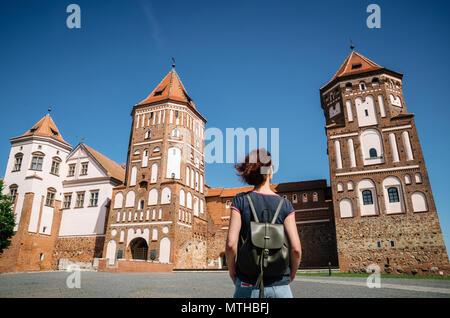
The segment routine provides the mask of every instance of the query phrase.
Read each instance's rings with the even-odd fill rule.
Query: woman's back
[[[242,241],[247,238],[250,227],[250,222],[254,221],[249,202],[245,194],[249,194],[260,222],[271,222],[273,217],[280,202],[280,200],[284,200],[277,218],[275,222],[277,224],[284,224],[285,219],[292,213],[294,213],[294,210],[291,204],[287,199],[283,199],[279,196],[275,194],[267,194],[254,191],[240,193],[234,197],[231,208],[241,214],[241,227],[239,235],[238,251],[241,249]],[[277,286],[289,284],[290,280],[290,270],[288,268],[284,275],[277,277],[264,277],[264,286]],[[245,275],[239,271],[239,265],[236,268],[236,276],[242,281],[251,284],[255,284],[258,274],[257,272],[252,276]],[[266,210],[270,213],[261,213]]]

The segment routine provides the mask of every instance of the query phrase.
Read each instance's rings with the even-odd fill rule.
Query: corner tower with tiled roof
[[[132,125],[128,150],[125,185],[115,189],[113,196],[112,211],[109,218],[105,246],[105,257],[110,267],[125,266],[124,260],[131,262],[144,259],[149,266],[146,270],[152,270],[152,264],[159,263],[168,264],[177,268],[203,268],[206,263],[206,239],[207,227],[206,206],[204,198],[204,132],[206,120],[201,116],[173,67],[147,98],[133,107],[132,114]]]
[[[338,71],[328,83],[320,89],[321,104],[326,121],[331,186],[335,215],[339,264],[341,271],[365,272],[370,264],[377,264],[383,272],[392,273],[433,274],[448,271],[448,257],[441,230],[425,163],[417,132],[413,113],[408,112],[403,93],[402,74],[383,67],[352,50]]]
[[[61,216],[59,209],[62,197],[62,191],[63,187],[61,175],[65,170],[65,161],[72,148],[62,137],[51,116],[47,114],[22,135],[10,139],[11,148],[4,179],[5,187],[4,191],[12,196],[14,203],[14,212],[16,220],[15,234],[11,242],[11,246],[0,256],[0,272],[7,272],[41,270],[52,270],[52,257],[54,244],[58,234]]]

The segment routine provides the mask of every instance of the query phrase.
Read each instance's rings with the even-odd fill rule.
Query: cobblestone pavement
[[[181,298],[222,298],[233,297],[234,287],[227,274],[222,272],[164,273],[122,273],[80,272],[80,278],[81,288],[68,288],[66,282],[71,273],[65,272],[41,272],[37,273],[0,274],[0,297],[142,297]],[[450,297],[450,281],[421,279],[381,279],[381,288],[367,288],[365,278],[324,277],[302,276],[295,279],[291,286],[295,298],[318,297],[322,298],[355,297],[381,298],[410,297]]]

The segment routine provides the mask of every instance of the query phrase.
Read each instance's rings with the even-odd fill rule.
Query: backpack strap
[[[259,220],[256,213],[254,206],[249,194],[247,192],[246,196],[249,202],[250,208],[253,215],[255,221],[258,222],[259,222]]]
[[[283,206],[284,199],[285,198],[281,197],[276,211],[271,223],[274,224],[275,224],[277,218],[281,210],[282,204]]]

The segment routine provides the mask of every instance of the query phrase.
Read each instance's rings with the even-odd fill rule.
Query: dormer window
[[[165,89],[165,86],[162,90],[158,91],[157,90],[154,94],[154,96],[161,96],[163,93]]]
[[[58,132],[52,129],[51,130],[51,131],[53,135],[54,137],[55,135],[55,137],[59,135]]]
[[[356,63],[352,64],[352,70],[354,70],[362,68],[362,63]]]
[[[39,127],[34,127],[32,128],[31,128],[29,132],[32,133],[34,133],[38,128]]]

